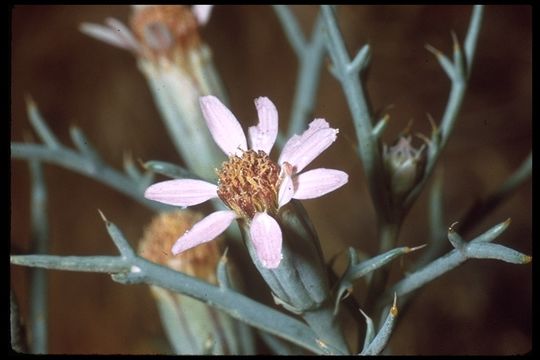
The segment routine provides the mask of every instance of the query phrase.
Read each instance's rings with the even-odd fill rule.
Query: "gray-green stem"
[[[336,348],[341,352],[347,354],[351,353],[347,344],[340,324],[334,314],[333,304],[329,300],[320,307],[320,308],[304,312],[302,315],[303,318],[313,331],[319,335],[324,334],[320,344],[324,348],[331,345]]]
[[[390,269],[389,267],[385,267],[374,273],[373,277],[369,286],[368,293],[366,301],[365,308],[368,313],[371,313],[380,295],[384,292],[387,282]],[[379,246],[380,253],[386,252],[393,248],[397,242],[401,225],[401,223],[396,224],[392,223],[384,223],[379,228],[379,240],[380,248]]]

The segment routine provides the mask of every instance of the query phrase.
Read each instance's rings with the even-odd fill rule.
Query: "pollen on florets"
[[[218,196],[222,201],[240,216],[252,219],[256,212],[263,212],[276,213],[278,208],[277,199],[279,181],[280,167],[274,162],[269,157],[264,151],[259,151],[249,150],[244,152],[241,157],[234,155],[230,157],[228,161],[223,163],[221,169],[217,170],[218,179]]]

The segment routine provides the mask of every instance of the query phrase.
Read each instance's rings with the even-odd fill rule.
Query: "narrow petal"
[[[292,197],[296,199],[310,199],[322,196],[339,188],[348,182],[348,174],[342,171],[331,169],[320,168],[305,172],[296,176],[294,179],[294,194]]]
[[[114,18],[108,18],[104,21],[110,28],[118,32],[118,35],[124,39],[124,41],[132,50],[137,51],[140,46],[138,42],[129,28],[120,21]]]
[[[261,150],[268,154],[269,154],[275,142],[278,131],[278,113],[274,104],[266,97],[260,97],[255,100],[255,104],[257,109],[259,122],[257,126],[253,126],[249,128],[249,136],[251,143],[251,149],[256,151]]]
[[[216,144],[222,149],[227,156],[234,154],[241,156],[242,151],[247,150],[247,144],[245,136],[241,126],[236,118],[228,108],[215,96],[205,96],[200,98],[200,105],[208,127]]]
[[[217,211],[207,216],[197,223],[189,230],[184,233],[175,243],[172,248],[172,253],[175,255],[201,244],[211,241],[224,232],[236,217],[236,214],[232,211],[226,210],[228,211]]]
[[[256,213],[252,220],[250,228],[251,241],[252,241],[259,260],[265,268],[273,269],[278,267],[282,258],[281,248],[282,250],[282,233],[279,225],[274,218],[265,213]]]
[[[300,136],[296,135],[291,138],[285,145],[278,162],[281,164],[287,162],[293,165],[295,172],[298,173],[303,170],[306,166],[325,150],[336,140],[338,131],[337,129],[330,128],[328,123],[323,119],[315,119],[310,124],[308,129]]]
[[[180,206],[190,206],[202,203],[210,199],[217,197],[217,186],[213,184],[200,180],[188,179],[178,179],[160,182],[152,185],[147,188],[144,194],[145,198],[171,205]]]
[[[193,5],[192,7],[192,11],[197,20],[199,24],[199,25],[203,26],[207,24],[211,14],[213,7],[213,5]]]
[[[113,46],[132,51],[136,51],[128,41],[116,31],[108,27],[96,24],[88,23],[82,23],[79,28],[81,32],[89,36]]]
[[[289,202],[292,198],[294,194],[294,186],[292,178],[293,168],[291,165],[285,162],[282,166],[280,175],[281,181],[278,192],[278,207],[280,208]]]

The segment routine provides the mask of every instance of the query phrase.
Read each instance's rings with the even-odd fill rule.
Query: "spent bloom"
[[[134,5],[128,26],[113,18],[107,18],[104,25],[89,23],[81,24],[81,31],[92,37],[128,51],[135,55],[139,69],[146,79],[173,143],[189,169],[200,176],[208,178],[214,176],[213,169],[221,163],[224,156],[211,138],[199,108],[199,96],[214,94],[224,98],[224,91],[218,74],[213,64],[211,50],[205,43],[199,31],[208,21],[212,7],[208,5],[195,5],[190,7],[182,5]],[[198,151],[192,151],[194,146],[199,146]]]
[[[217,279],[215,274],[217,265],[222,255],[222,238],[220,237],[215,241],[185,252],[180,256],[174,256],[170,253],[170,249],[176,240],[179,232],[183,232],[190,228],[195,223],[203,218],[203,214],[189,210],[178,210],[170,212],[163,212],[155,216],[149,225],[145,228],[144,235],[139,243],[138,250],[139,255],[154,262],[186,274],[197,277],[213,284],[217,284]]]
[[[155,285],[151,285],[150,290],[156,302],[158,310],[163,321],[164,329],[172,347],[177,354],[200,355],[204,354],[221,355],[241,355],[253,353],[253,333],[247,325],[233,319],[229,316],[203,302]],[[149,260],[215,285],[219,282],[215,271],[223,254],[223,238],[219,237],[215,240],[184,252],[178,256],[173,256],[170,251],[179,234],[192,226],[203,217],[203,214],[189,210],[177,210],[170,212],[163,212],[155,216],[145,229],[143,237],[139,243],[138,250],[139,255]],[[230,283],[234,289],[241,290],[242,286],[240,275],[232,259],[227,259],[227,266]]]
[[[106,18],[106,26],[84,22],[81,26],[81,30],[88,35],[103,41],[111,45],[128,50],[137,55],[148,58],[157,58],[173,60],[181,52],[185,52],[188,48],[199,45],[200,40],[197,27],[204,25],[208,22],[212,8],[212,5],[195,5],[191,7],[176,5],[134,5],[131,20],[131,29],[115,18]]]
[[[343,171],[321,168],[303,172],[304,168],[335,141],[339,130],[331,128],[324,119],[315,119],[309,124],[309,128],[300,135],[295,135],[285,144],[277,163],[270,159],[269,154],[275,142],[278,131],[278,115],[276,107],[267,97],[254,99],[258,114],[258,124],[248,129],[249,146],[242,127],[231,111],[215,96],[205,96],[200,98],[202,112],[214,141],[229,158],[217,172],[218,178],[217,185],[202,180],[188,179],[169,180],[151,185],[145,192],[146,198],[168,204],[183,207],[199,204],[214,198],[220,198],[229,209],[214,212],[197,223],[177,240],[172,249],[174,255],[211,240],[226,230],[233,220],[241,218],[248,222],[250,235],[258,258],[264,267],[271,269],[279,267],[282,256],[282,234],[280,226],[275,218],[279,215],[279,209],[294,199],[309,199],[319,197],[337,189],[348,182],[348,175]]]

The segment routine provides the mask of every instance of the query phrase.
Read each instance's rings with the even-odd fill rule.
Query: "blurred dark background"
[[[70,145],[69,125],[78,124],[108,163],[120,169],[124,152],[130,152],[135,159],[180,162],[166,134],[149,91],[132,55],[90,38],[77,31],[81,21],[101,23],[109,15],[127,21],[130,11],[129,6],[16,6],[12,9],[11,78],[11,140],[21,142],[33,133],[25,112],[24,95],[32,95],[59,140]],[[496,189],[524,160],[532,147],[532,75],[531,6],[487,6],[468,92],[452,137],[439,163],[444,169],[445,221],[449,224],[459,219],[476,199]],[[390,342],[393,353],[414,354],[517,354],[529,351],[532,343],[532,268],[488,260],[470,261],[427,286],[403,317]],[[463,41],[471,13],[471,6],[341,6],[338,15],[350,52],[369,42],[373,55],[367,86],[375,111],[390,107],[391,123],[383,138],[389,143],[413,118],[415,131],[428,132],[427,111],[439,120],[448,96],[449,82],[434,57],[423,48],[427,42],[447,54],[451,51],[451,29]],[[49,352],[54,353],[147,353],[160,351],[165,342],[155,305],[145,285],[125,286],[115,283],[106,275],[49,271]],[[268,6],[217,6],[207,27],[201,33],[213,50],[215,63],[228,91],[233,111],[246,127],[257,119],[252,99],[262,95],[270,97],[279,109],[281,129],[285,129],[292,102],[297,66],[296,58],[283,33],[273,10]],[[322,76],[315,115],[340,128],[339,140],[312,165],[343,169],[351,175],[349,185],[331,195],[304,203],[319,233],[327,260],[351,246],[373,256],[377,248],[374,215],[359,160],[353,154],[355,135],[344,96],[338,82],[325,70]],[[112,255],[117,253],[97,212],[98,207],[121,228],[134,245],[153,214],[129,198],[93,180],[49,164],[45,168],[49,199],[50,255]],[[468,235],[468,239],[511,216],[512,224],[497,241],[530,255],[532,251],[532,184],[530,180]],[[11,162],[11,253],[26,253],[30,244],[29,174],[26,162],[17,160]],[[425,190],[404,225],[400,243],[413,246],[428,242],[426,195]],[[11,266],[11,283],[24,314],[28,313],[28,269]],[[318,7],[293,6],[305,31],[310,31]],[[417,254],[393,263],[393,273],[400,277]]]

